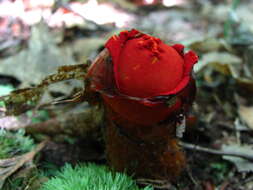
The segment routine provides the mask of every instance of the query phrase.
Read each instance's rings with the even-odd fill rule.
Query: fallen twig
[[[201,152],[205,152],[207,153],[219,155],[226,156],[230,156],[239,157],[250,161],[253,162],[253,155],[249,154],[235,152],[229,151],[214,150],[214,149],[207,148],[196,145],[183,142],[180,142],[180,144],[183,148],[197,151]]]
[[[137,178],[137,183],[141,185],[152,185],[154,188],[159,189],[170,189],[172,186],[171,182],[170,184],[169,181],[165,180],[157,180],[153,179],[139,178],[138,180]]]

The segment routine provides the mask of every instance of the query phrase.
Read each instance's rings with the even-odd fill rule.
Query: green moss
[[[57,173],[55,177],[51,178],[50,180],[43,184],[42,188],[39,189],[42,190],[98,190],[152,190],[152,187],[139,188],[131,177],[121,173],[116,173],[111,171],[105,166],[98,166],[94,164],[83,164],[73,167],[67,163],[61,171]]]
[[[12,132],[4,130],[0,130],[0,159],[9,158],[13,156],[19,155],[30,151],[34,146],[34,140],[29,137],[25,136],[25,131],[23,130],[19,130],[16,132]]]

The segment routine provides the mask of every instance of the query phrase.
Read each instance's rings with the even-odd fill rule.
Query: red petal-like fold
[[[181,55],[183,56],[184,54],[184,46],[181,44],[174,44],[172,47]]]
[[[178,84],[174,89],[163,94],[160,95],[169,95],[176,94],[183,90],[186,87],[190,80],[192,76],[192,74],[191,74],[194,64],[196,64],[198,60],[198,56],[192,51],[190,51],[183,55],[184,57],[184,71],[183,76],[181,80]]]
[[[180,109],[181,103],[182,105],[181,100],[176,101],[175,104],[169,107],[163,103],[159,103],[147,106],[144,104],[139,103],[138,101],[132,100],[127,99],[119,96],[112,97],[104,95],[103,94],[103,99],[106,103],[107,107],[108,106],[121,117],[128,121],[134,122],[135,123],[139,125],[152,125],[158,123],[158,122],[166,119],[172,112],[177,111]]]
[[[118,62],[117,61],[124,46],[127,40],[128,40],[140,35],[144,35],[138,31],[134,29],[129,32],[130,31],[121,31],[119,35],[115,35],[110,38],[106,43],[105,46],[109,51],[112,58],[114,62]]]
[[[139,32],[136,30],[132,30],[129,32],[125,31],[121,32],[119,36],[112,36],[106,44],[106,48],[108,48],[113,61],[114,75],[117,87],[120,93],[130,96],[141,98],[150,98],[156,96],[169,94],[181,82],[184,72],[184,60],[182,56],[184,46],[177,44],[172,47],[165,44],[159,39]]]

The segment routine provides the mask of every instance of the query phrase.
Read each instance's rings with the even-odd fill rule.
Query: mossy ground
[[[112,172],[105,166],[100,166],[93,164],[81,164],[73,167],[67,163],[56,175],[43,184],[40,190],[67,190],[71,189],[76,190],[150,190],[154,189],[150,187],[140,188],[138,187],[131,177],[121,173]]]

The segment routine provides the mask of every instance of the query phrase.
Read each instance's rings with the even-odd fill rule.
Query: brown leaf
[[[214,38],[207,38],[203,39],[198,39],[195,41],[191,42],[190,46],[189,44],[189,48],[190,48],[195,51],[200,52],[204,52],[217,51],[224,46],[223,42],[221,40]]]
[[[252,161],[244,159],[241,157],[227,156],[223,156],[222,158],[231,162],[235,165],[239,173],[240,172],[252,172],[253,170],[253,165]],[[235,144],[231,144],[225,145],[226,144],[222,145],[222,150],[226,152],[232,152],[243,155],[247,154],[248,156],[252,156],[253,154],[253,150],[252,146],[244,144],[243,145]]]
[[[247,125],[249,128],[253,129],[253,107],[248,107],[241,105],[240,104],[239,109],[238,111],[241,118]]]
[[[214,69],[222,73],[228,75],[232,75],[233,77],[238,73],[235,73],[236,71],[234,67],[238,66],[242,62],[241,58],[238,57],[232,54],[225,52],[211,52],[204,54],[204,55],[201,60],[202,64],[200,65],[198,69],[195,69],[196,72],[200,71],[203,68],[208,65],[212,66]]]

